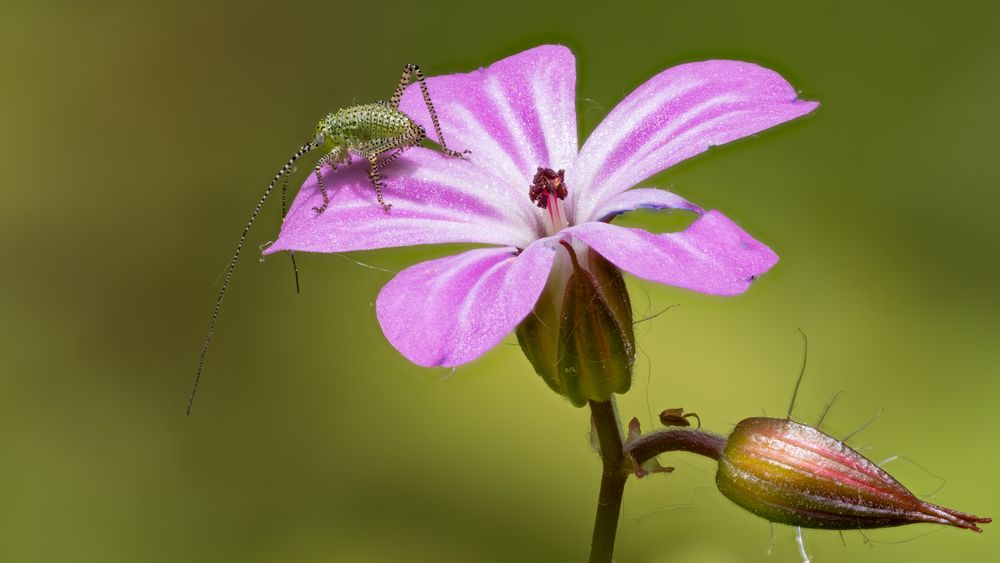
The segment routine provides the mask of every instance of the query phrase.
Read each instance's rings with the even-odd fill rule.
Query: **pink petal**
[[[574,217],[578,223],[595,219],[594,211],[606,200],[658,172],[708,149],[758,132],[812,111],[818,103],[798,100],[795,90],[777,73],[754,64],[736,61],[713,60],[681,65],[663,71],[629,94],[601,123],[586,142],[574,167],[566,173],[568,186],[585,186],[586,192],[577,192]]]
[[[779,259],[770,248],[754,239],[737,225],[717,211],[708,211],[681,233],[653,234],[640,229],[626,228],[604,223],[592,222],[572,227],[564,231],[584,241],[599,253],[620,268],[644,279],[714,295],[735,295],[744,292],[754,279],[770,269]]]
[[[638,209],[680,209],[702,213],[702,209],[696,205],[673,193],[658,189],[643,188],[641,189],[632,189],[616,195],[611,198],[594,211],[595,221],[603,221],[620,214]]]
[[[526,247],[535,237],[535,213],[530,209],[526,212],[506,195],[504,187],[472,163],[445,156],[435,151],[417,147],[383,169],[384,198],[393,207],[387,213],[377,202],[374,189],[367,175],[369,164],[364,159],[354,158],[351,165],[336,172],[326,169],[323,177],[331,205],[319,215],[312,209],[322,203],[314,173],[310,174],[290,208],[277,240],[265,253],[287,250],[318,252],[335,252],[437,243],[480,243]]]
[[[377,316],[386,337],[407,359],[421,366],[455,366],[472,361],[496,345],[530,313],[546,283],[555,255],[551,239],[541,239],[515,256],[516,249],[510,247],[471,250],[460,254],[417,264],[401,272],[382,289],[376,303]]]
[[[470,160],[508,182],[508,196],[530,207],[527,191],[537,167],[566,168],[573,162],[578,150],[575,101],[575,58],[568,48],[556,45],[545,45],[522,52],[470,73],[429,77],[426,81],[447,145],[454,150],[471,149]],[[424,126],[432,140],[436,137],[427,108],[417,84],[410,84],[402,99],[399,109]]]

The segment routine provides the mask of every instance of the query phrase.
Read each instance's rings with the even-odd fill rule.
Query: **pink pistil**
[[[553,234],[566,227],[567,223],[563,219],[560,200],[564,200],[568,194],[568,189],[565,183],[564,176],[565,171],[561,169],[557,172],[549,168],[538,167],[529,191],[529,199],[539,207],[546,210],[549,216],[550,222],[548,228],[549,234]]]

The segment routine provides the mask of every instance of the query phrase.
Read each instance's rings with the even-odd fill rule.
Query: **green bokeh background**
[[[5,2],[0,8],[0,156],[3,174],[0,356],[0,562],[582,561],[586,558],[600,466],[587,441],[588,415],[548,391],[510,339],[480,360],[452,372],[411,366],[382,338],[371,304],[390,275],[329,255],[301,256],[303,294],[295,295],[287,259],[243,260],[226,302],[195,413],[185,418],[184,405],[220,275],[246,216],[266,183],[327,110],[388,96],[405,62],[418,62],[427,74],[467,71],[542,42],[563,42],[576,52],[581,138],[627,93],[658,71],[684,61],[724,57],[754,61],[778,70],[820,108],[814,115],[697,157],[647,182],[724,212],[778,252],[783,260],[745,296],[725,300],[630,280],[637,317],[682,304],[639,328],[641,352],[633,390],[619,402],[625,418],[679,406],[698,412],[707,428],[723,433],[744,416],[783,415],[802,355],[798,326],[810,334],[810,360],[796,415],[809,422],[838,390],[844,392],[824,427],[844,436],[884,409],[884,415],[852,441],[875,460],[901,456],[887,467],[915,491],[959,509],[1000,516],[996,478],[998,297],[997,101],[1000,97],[1000,3],[986,2],[910,2],[585,4],[501,3],[453,5],[319,2],[306,5]],[[797,561],[791,529],[779,528],[771,557],[769,525],[729,504],[714,488],[710,461],[676,454],[676,474],[629,482],[616,561]],[[1000,552],[1000,535],[918,526],[866,533],[809,532],[806,537],[816,561],[983,561]],[[359,253],[350,257],[391,271],[449,251],[438,247]],[[273,239],[279,224],[276,200],[252,232],[251,247]]]

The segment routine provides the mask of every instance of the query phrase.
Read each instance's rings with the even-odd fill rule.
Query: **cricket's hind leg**
[[[466,154],[472,153],[467,149],[460,152],[448,148],[442,133],[438,118],[434,107],[423,75],[418,66],[414,64],[407,64],[404,68],[400,81],[390,101],[392,108],[397,109],[405,87],[410,83],[411,75],[415,75],[422,93],[422,95],[431,117],[433,126],[442,151],[449,156],[457,158],[461,158]]]

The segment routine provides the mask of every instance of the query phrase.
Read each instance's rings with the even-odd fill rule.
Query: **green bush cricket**
[[[308,152],[320,149],[326,152],[317,162],[314,169],[323,204],[313,209],[318,215],[328,209],[329,199],[323,182],[322,169],[327,166],[336,171],[338,165],[348,165],[354,153],[369,161],[369,177],[374,188],[377,201],[387,213],[392,205],[385,202],[380,171],[403,154],[406,150],[419,144],[427,137],[425,129],[398,108],[404,89],[415,75],[437,135],[440,151],[449,156],[459,158],[470,151],[455,151],[447,147],[424,77],[417,65],[407,63],[390,101],[351,106],[330,114],[317,123],[314,139],[304,144],[278,171],[258,202],[244,228],[225,273],[220,291],[217,298],[201,353],[187,408],[190,413],[204,367],[207,350],[212,339],[224,296],[230,283],[246,238],[262,207],[277,183],[282,179],[282,218],[286,212],[286,195],[288,179],[295,169],[294,163]],[[296,288],[298,292],[297,269],[292,255],[293,267],[296,273]]]

